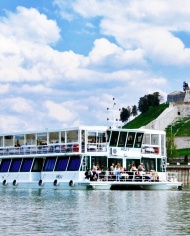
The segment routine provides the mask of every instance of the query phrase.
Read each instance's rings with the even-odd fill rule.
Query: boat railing
[[[107,150],[107,143],[94,143],[90,142],[88,143],[87,144],[87,152],[106,152]]]
[[[146,182],[159,182],[159,177],[157,173],[158,172],[142,173],[138,173],[134,171],[112,171],[108,171],[100,170],[102,171],[96,170],[98,171],[92,171],[90,174],[89,171],[86,171],[85,176],[85,178],[90,180],[91,181],[118,181],[125,182],[129,181]]]
[[[63,153],[72,153],[86,152],[84,151],[91,152],[95,151],[98,152],[102,152],[107,150],[107,144],[105,143],[95,144],[93,143],[86,147],[82,144],[80,150],[80,145],[77,141],[76,143],[58,144],[41,145],[35,146],[23,145],[20,147],[8,147],[0,148],[0,156],[19,155],[41,154]]]

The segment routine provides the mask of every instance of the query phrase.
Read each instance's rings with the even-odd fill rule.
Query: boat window
[[[0,168],[0,172],[8,172],[11,161],[11,159],[3,159],[1,162]]]
[[[143,144],[149,144],[150,146],[150,134],[144,134],[143,140]]]
[[[59,143],[59,132],[50,132],[49,135],[49,143],[51,144],[55,143]]]
[[[35,158],[34,163],[32,168],[32,172],[40,172],[42,170],[43,162],[43,158]]]
[[[159,143],[159,135],[157,134],[151,134],[151,145],[158,145]]]
[[[96,143],[96,132],[90,131],[88,131],[88,143]]]
[[[67,143],[78,142],[78,130],[70,130],[72,131],[67,131],[66,134],[67,139]]]
[[[126,159],[126,170],[129,171],[130,171],[133,164],[135,164],[135,165],[137,169],[140,164],[140,160],[136,159]]]
[[[105,143],[106,141],[106,136],[105,132],[98,132],[97,137],[97,143]]]
[[[107,132],[107,142],[111,141],[110,140],[111,131],[109,129]]]
[[[129,132],[127,139],[127,142],[126,147],[133,147],[134,140],[135,136],[135,133],[133,132]]]
[[[28,134],[24,135],[26,136],[26,145],[36,145],[36,135],[34,134]]]
[[[60,157],[62,158],[58,158],[55,169],[55,171],[65,171],[67,167],[68,163],[69,157]]]
[[[3,147],[3,136],[0,136],[0,147]]]
[[[22,160],[21,158],[19,159],[13,159],[11,164],[9,172],[18,172],[19,171]]]
[[[135,140],[135,144],[134,147],[136,148],[140,148],[142,143],[143,135],[143,133],[137,133],[136,136]]]
[[[142,158],[141,161],[141,163],[143,163],[145,167],[145,170],[148,171],[156,171],[156,159],[154,158]]]
[[[22,135],[15,135],[14,138],[14,145],[15,147],[19,147],[25,144],[24,141],[24,134],[20,134]]]
[[[56,157],[52,157],[50,158],[46,158],[45,163],[43,169],[43,171],[53,171],[55,165],[56,159]]]
[[[61,134],[61,143],[65,143],[65,131],[62,131]]]
[[[47,145],[47,133],[37,133],[37,145]]]
[[[157,161],[157,170],[155,171],[161,172],[166,170],[163,170],[163,164],[162,166],[163,163],[161,158],[158,158]]]
[[[7,136],[4,136],[4,145],[5,147],[9,146],[13,146],[13,136],[11,135]]]
[[[119,131],[112,131],[111,136],[110,142],[110,146],[114,147],[118,144],[117,143],[119,133]]]
[[[92,167],[96,165],[98,168],[104,169],[102,168],[108,167],[107,164],[108,166],[107,161],[108,163],[107,159],[109,159],[105,156],[95,156],[97,157],[93,156],[95,157],[91,157],[91,168],[94,168]]]
[[[118,147],[124,147],[125,145],[127,134],[127,132],[120,132],[119,140],[118,145]]]
[[[21,170],[19,171],[24,172],[29,172],[31,168],[33,162],[33,158],[28,158],[30,159],[23,159],[22,165],[21,166]]]
[[[69,165],[68,166],[67,170],[70,171],[78,171],[80,166],[81,161],[81,157],[80,156],[76,156],[74,157],[70,157]]]

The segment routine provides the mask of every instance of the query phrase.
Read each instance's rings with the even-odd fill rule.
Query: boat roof
[[[165,131],[149,129],[140,128],[134,129],[128,129],[120,127],[114,127],[114,128],[106,126],[79,126],[77,127],[72,127],[56,129],[47,129],[47,128],[43,130],[25,131],[14,132],[0,133],[0,136],[13,135],[29,134],[44,133],[57,132],[73,130],[79,130],[96,131],[100,131],[104,132],[108,130],[111,131],[123,131],[134,132],[138,132],[140,131],[144,133],[150,133],[165,134]]]

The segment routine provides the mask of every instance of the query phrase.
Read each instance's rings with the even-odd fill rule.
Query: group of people
[[[121,173],[123,173],[127,170],[126,169],[122,167],[120,163],[117,163],[116,166],[113,162],[109,169],[104,166],[103,165],[101,169],[98,165],[99,164],[94,165],[92,169],[88,169],[85,173],[86,178],[92,180],[90,181],[94,181],[98,179],[102,179],[107,181],[109,180],[113,180],[115,175],[116,177],[116,181],[120,181]]]
[[[126,170],[126,168],[123,168],[120,163],[117,163],[116,166],[113,162],[109,169],[103,165],[101,169],[98,164],[98,163],[94,165],[92,169],[88,169],[85,173],[86,179],[90,179],[91,181],[95,181],[99,179],[102,179],[107,181],[109,180],[113,180],[120,181],[122,175],[127,175]],[[155,181],[157,178],[157,174],[156,176],[153,174],[157,172],[155,172],[145,171],[145,167],[143,163],[141,163],[137,168],[135,164],[132,164],[131,169],[130,167],[130,172],[133,172],[133,176],[149,176],[149,179],[152,179],[152,177]]]

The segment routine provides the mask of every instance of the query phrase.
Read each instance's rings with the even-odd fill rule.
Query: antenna
[[[113,98],[113,105],[112,109],[108,108],[107,109],[107,125],[108,127],[108,122],[111,121],[113,122],[111,128],[117,128],[118,126],[118,122],[119,124],[120,119],[117,119],[116,116],[118,114],[115,114],[119,111],[121,111],[121,109],[117,110],[115,107],[116,105],[115,98]],[[113,118],[110,120],[108,117],[108,112],[112,112],[113,116],[112,114]]]

